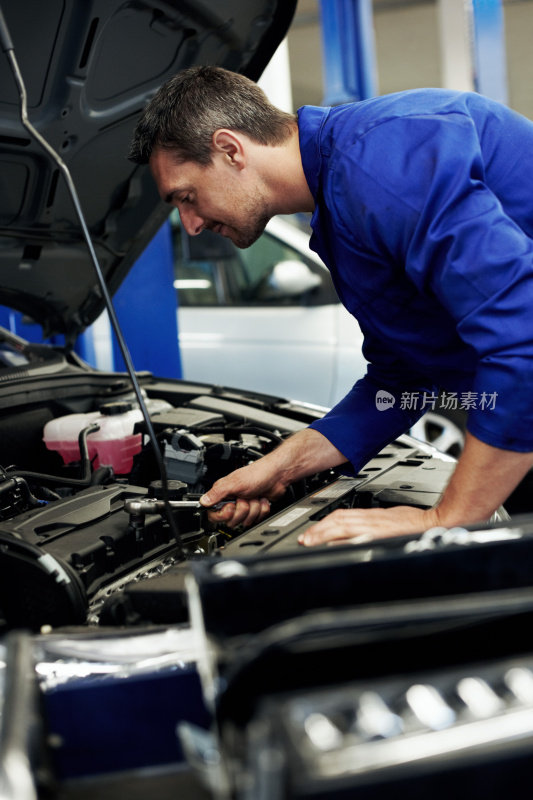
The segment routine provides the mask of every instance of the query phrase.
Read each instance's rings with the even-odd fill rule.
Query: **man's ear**
[[[218,129],[213,133],[212,142],[214,153],[219,153],[225,157],[232,166],[236,166],[241,170],[245,164],[245,152],[243,142],[238,133],[228,129]]]

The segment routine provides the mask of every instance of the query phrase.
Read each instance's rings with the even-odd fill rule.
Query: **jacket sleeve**
[[[343,160],[344,168],[334,176],[339,218],[347,236],[354,236],[371,252],[402,267],[419,292],[438,301],[454,319],[459,337],[476,352],[477,368],[471,389],[481,401],[469,414],[468,429],[481,440],[496,447],[523,452],[533,451],[533,242],[505,211],[505,204],[497,194],[498,174],[487,183],[479,136],[470,116],[450,113],[445,120],[434,116],[394,119],[377,126],[354,144]],[[369,391],[356,385],[355,392]]]

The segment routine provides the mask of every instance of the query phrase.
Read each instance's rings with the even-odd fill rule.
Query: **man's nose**
[[[188,235],[193,236],[197,235],[204,229],[204,220],[199,216],[190,208],[181,208],[179,211],[181,221]]]

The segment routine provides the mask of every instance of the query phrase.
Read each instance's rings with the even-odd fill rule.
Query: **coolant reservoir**
[[[43,439],[47,448],[59,452],[65,464],[81,460],[78,442],[79,432],[93,423],[97,423],[100,429],[88,435],[87,442],[89,456],[94,468],[105,465],[111,466],[116,474],[128,474],[132,468],[134,455],[140,452],[142,445],[142,434],[133,434],[135,424],[143,419],[140,408],[133,408],[130,402],[111,402],[101,406],[100,411],[67,415],[50,421],[44,426]],[[162,410],[160,401],[155,401],[158,409],[149,407],[150,412]],[[170,408],[170,404],[162,403],[166,408]]]

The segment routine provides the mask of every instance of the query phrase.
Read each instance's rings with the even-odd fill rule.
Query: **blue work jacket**
[[[447,402],[468,410],[468,429],[479,439],[498,448],[533,452],[533,123],[506,107],[476,94],[424,89],[394,94],[333,108],[303,107],[298,113],[301,156],[305,175],[316,204],[311,223],[313,232],[310,243],[329,268],[341,301],[357,319],[365,338],[363,352],[369,363],[367,373],[323,419],[312,424],[349,459],[356,470],[385,444],[409,428],[420,414],[434,407],[437,388],[447,391]]]

